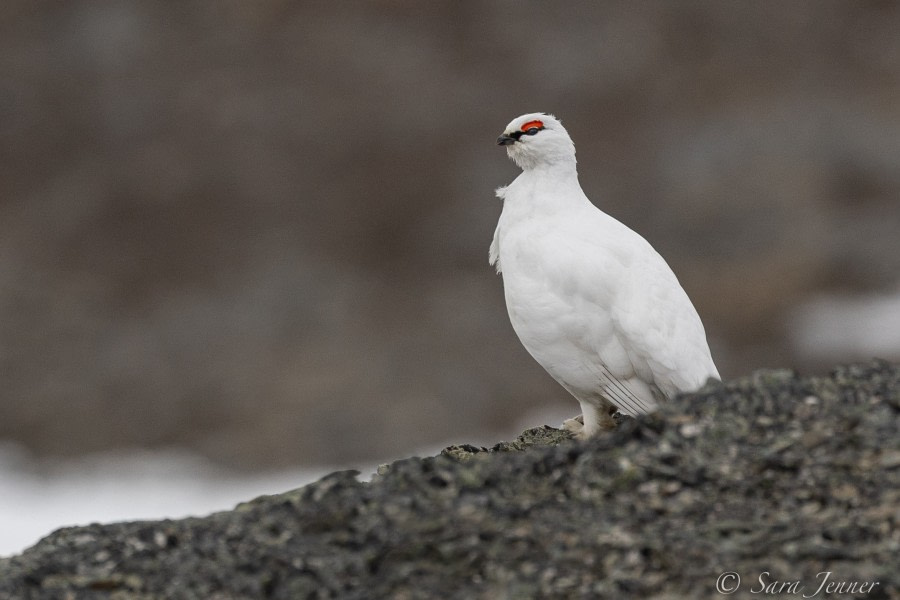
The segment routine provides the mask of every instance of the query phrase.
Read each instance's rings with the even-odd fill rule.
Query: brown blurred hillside
[[[185,445],[229,464],[250,466],[349,461],[396,455],[427,445],[491,438],[492,432],[519,430],[530,411],[551,405],[575,415],[578,406],[521,350],[506,317],[500,280],[487,264],[487,250],[501,205],[492,192],[518,173],[493,140],[511,118],[528,111],[551,111],[564,120],[578,148],[582,185],[596,204],[643,234],[669,261],[702,314],[719,368],[727,378],[763,366],[823,367],[787,343],[790,309],[820,293],[891,290],[900,270],[900,4],[893,2],[374,2],[108,1],[61,2],[17,0],[0,4],[0,435],[44,455],[69,455],[124,446]]]

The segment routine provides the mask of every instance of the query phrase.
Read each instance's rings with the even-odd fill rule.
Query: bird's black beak
[[[502,135],[497,138],[497,145],[507,146],[515,143],[516,139],[515,138],[505,134]]]

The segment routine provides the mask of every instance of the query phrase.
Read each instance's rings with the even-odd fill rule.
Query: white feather
[[[515,119],[504,133],[509,136],[529,121],[542,120],[545,128],[534,135],[523,135],[507,148],[511,158],[524,169],[513,183],[497,192],[504,205],[490,249],[490,262],[502,271],[506,302],[512,326],[528,352],[582,404],[586,436],[596,432],[610,403],[631,416],[654,411],[660,402],[682,391],[695,390],[710,377],[718,378],[700,318],[669,266],[644,238],[594,206],[583,193],[577,178],[574,146],[562,125],[550,115],[532,113]]]

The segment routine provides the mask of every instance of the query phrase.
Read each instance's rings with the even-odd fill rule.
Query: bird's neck
[[[555,180],[563,182],[569,181],[573,181],[577,183],[577,168],[575,159],[550,162],[543,162],[532,165],[524,169],[522,175],[528,175],[537,179],[544,180]]]
[[[583,195],[578,177],[575,161],[540,165],[524,170],[515,182],[519,186],[526,188],[539,196],[554,195],[564,195],[568,197]]]
[[[570,164],[555,164],[525,169],[508,188],[504,196],[504,211],[533,215],[539,214],[547,216],[562,210],[589,203],[581,188],[574,162]]]

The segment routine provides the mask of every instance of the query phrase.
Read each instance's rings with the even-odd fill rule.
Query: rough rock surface
[[[488,449],[454,445],[435,457],[403,460],[382,468],[370,484],[357,481],[356,472],[337,472],[299,490],[253,500],[231,511],[186,520],[95,525],[58,530],[19,556],[0,560],[0,598],[144,599],[465,598],[715,598],[719,574],[735,571],[743,580],[734,597],[801,597],[838,598],[900,598],[900,434],[900,367],[883,362],[836,368],[829,377],[801,377],[789,371],[765,371],[676,399],[653,417],[623,421],[617,431],[582,444],[549,427],[527,430],[517,441]],[[820,589],[824,571],[832,584],[858,582],[854,590]],[[733,588],[734,578],[720,581]]]

